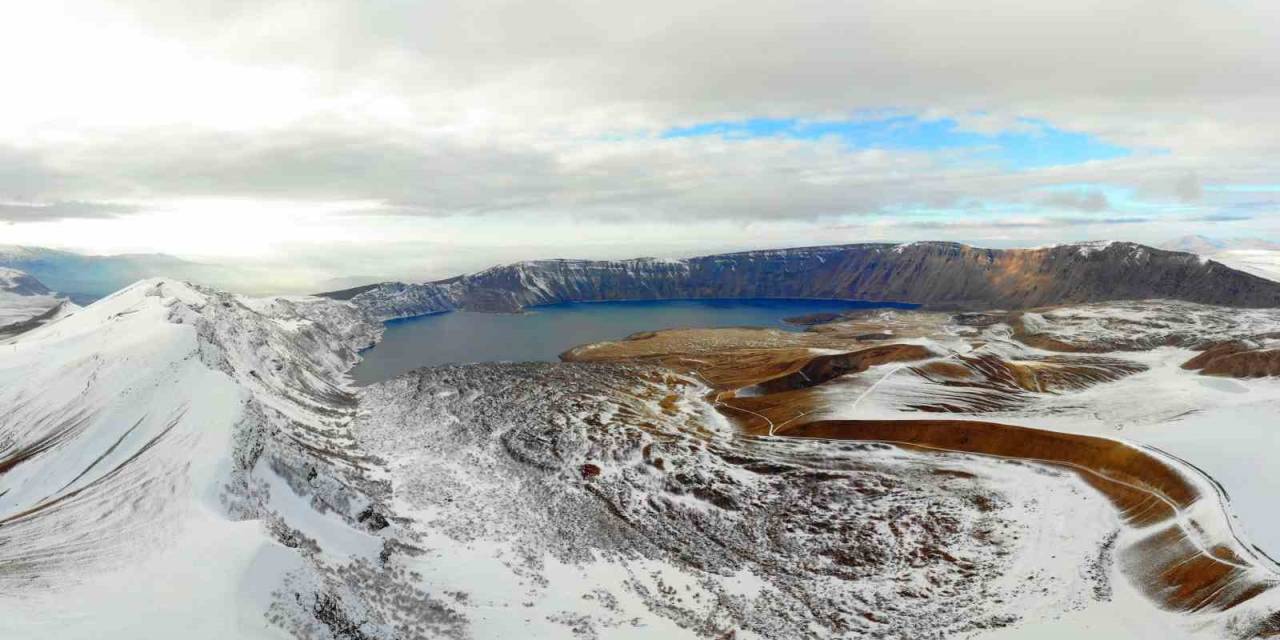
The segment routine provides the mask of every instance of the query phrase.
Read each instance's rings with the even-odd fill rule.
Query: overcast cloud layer
[[[310,278],[349,276],[426,278],[516,257],[674,255],[738,248],[867,240],[948,239],[1003,246],[1098,238],[1160,241],[1182,233],[1280,238],[1280,10],[1273,2],[1224,0],[921,1],[680,2],[286,1],[11,3],[0,11],[0,72],[8,89],[0,107],[0,243],[42,244],[98,252],[144,251],[275,265]]]

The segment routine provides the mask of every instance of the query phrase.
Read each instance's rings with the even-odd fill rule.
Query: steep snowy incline
[[[391,283],[326,294],[351,301],[383,319],[454,310],[513,312],[531,306],[563,302],[641,299],[811,298],[901,302],[948,309],[1026,308],[1044,305],[1130,299],[1165,298],[1242,307],[1280,306],[1280,284],[1190,254],[1166,251],[1124,242],[1064,245],[1034,249],[995,250],[942,242],[922,242],[903,245],[867,244],[745,252],[675,260],[639,259],[616,261],[550,260],[515,263],[444,281],[422,284]]]
[[[352,590],[353,581],[396,539],[398,529],[384,518],[385,487],[377,479],[377,463],[360,454],[347,428],[356,404],[340,383],[360,348],[376,339],[376,328],[350,305],[315,299],[251,300],[167,280],[149,280],[120,291],[74,315],[32,331],[0,347],[0,573],[0,637],[100,638],[105,637],[189,638],[326,637],[333,625],[349,624],[347,611],[373,621],[369,599],[397,594],[396,588]]]

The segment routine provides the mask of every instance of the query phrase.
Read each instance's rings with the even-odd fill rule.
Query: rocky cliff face
[[[1013,250],[982,249],[954,243],[923,242],[902,245],[863,244],[734,253],[679,260],[638,259],[618,261],[551,260],[516,263],[449,280],[417,285],[394,283],[327,295],[348,298],[379,317],[394,318],[457,309],[480,311],[511,312],[530,306],[575,301],[716,298],[809,298],[900,302],[947,309],[1027,308],[1047,305],[1129,299],[1163,298],[1242,307],[1280,307],[1280,285],[1189,254],[1155,249],[1132,243],[1096,243]]]

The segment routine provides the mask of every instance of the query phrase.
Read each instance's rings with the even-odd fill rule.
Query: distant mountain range
[[[37,279],[26,273],[16,269],[0,267],[0,293],[24,296],[33,296],[48,295],[52,293],[50,289]]]
[[[732,253],[679,260],[637,259],[616,261],[548,260],[515,263],[464,276],[423,284],[385,283],[320,294],[331,298],[351,300],[380,318],[397,318],[450,310],[517,312],[527,307],[564,302],[644,299],[743,298],[786,298],[839,299],[912,303],[939,309],[1020,308],[1111,300],[1163,298],[1239,307],[1280,307],[1280,285],[1189,253],[1163,250],[1127,242],[1088,243],[1031,249],[984,249],[951,242],[919,242],[907,244],[860,244]]]
[[[86,304],[116,291],[142,279],[153,277],[169,277],[211,284],[225,283],[235,271],[231,268],[187,261],[167,254],[90,255],[41,247],[19,246],[0,246],[0,266],[23,271],[79,304]]]
[[[76,310],[77,306],[66,298],[51,290],[37,279],[22,271],[0,266],[0,339],[9,338],[61,317]]]
[[[1241,238],[1221,239],[1200,235],[1186,235],[1161,244],[1160,248],[1176,251],[1181,251],[1205,255],[1212,255],[1226,251],[1247,250],[1280,251],[1280,243],[1254,238]]]
[[[1188,235],[1164,243],[1162,247],[1172,250],[1189,252],[1212,258],[1233,268],[1275,281],[1280,281],[1280,243],[1254,238],[1217,239],[1200,235]]]

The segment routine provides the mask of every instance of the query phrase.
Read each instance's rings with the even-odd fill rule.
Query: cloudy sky
[[[290,278],[430,278],[516,258],[684,255],[740,248],[885,240],[950,239],[993,247],[1103,238],[1157,242],[1188,233],[1280,239],[1280,6],[1269,0],[859,0],[651,0],[647,2],[436,0],[199,0],[77,1],[6,2],[0,16],[0,244],[33,244],[100,253],[164,252],[195,259],[265,265]]]

